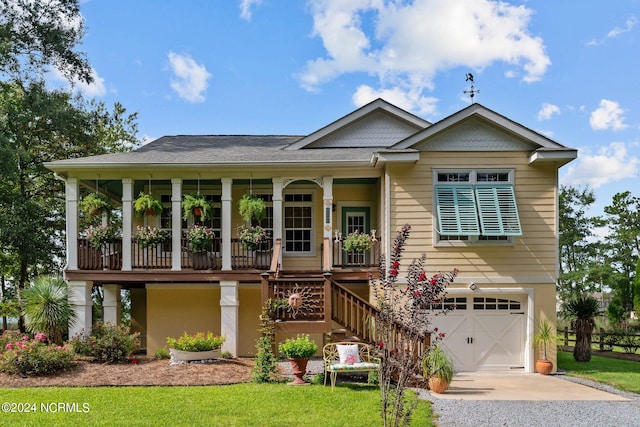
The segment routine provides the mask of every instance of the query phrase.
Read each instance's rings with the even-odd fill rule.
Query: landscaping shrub
[[[0,338],[0,353],[5,349],[7,344],[13,342],[24,340],[29,340],[30,338],[24,334],[19,331],[15,330],[4,330]]]
[[[171,358],[170,357],[170,354],[168,350],[164,347],[161,347],[156,350],[154,354],[154,358],[158,360],[167,359]]]
[[[95,325],[90,336],[85,336],[75,337],[71,340],[71,344],[76,353],[83,355],[92,357],[95,362],[106,363],[118,363],[125,362],[128,358],[139,346],[139,333],[131,333],[128,327],[121,325],[107,324]]]
[[[10,374],[17,374],[25,376],[30,375],[48,375],[59,371],[71,369],[74,363],[74,354],[73,349],[68,346],[46,345],[46,336],[39,334],[33,339],[28,339],[27,335],[20,338],[27,338],[14,341],[10,341],[4,344],[0,358],[0,371]],[[2,338],[6,338],[4,333]]]

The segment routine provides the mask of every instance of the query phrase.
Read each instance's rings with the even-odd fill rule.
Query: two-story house
[[[132,324],[140,332],[149,355],[164,344],[167,337],[206,329],[227,336],[223,349],[237,355],[254,355],[261,305],[268,296],[286,299],[293,295],[301,299],[279,325],[280,336],[306,330],[320,342],[324,333],[339,325],[357,334],[364,318],[359,304],[369,299],[368,275],[376,269],[380,254],[388,251],[397,230],[407,223],[413,227],[405,255],[406,263],[426,252],[429,272],[461,270],[444,303],[455,310],[435,321],[447,335],[444,343],[459,370],[522,368],[532,372],[535,352],[531,344],[535,326],[542,317],[554,321],[558,254],[558,168],[574,159],[578,153],[481,105],[471,105],[433,124],[379,99],[306,136],[184,135],[162,137],[132,152],[56,161],[46,165],[66,181],[67,251],[66,279],[73,290],[72,302],[80,316],[70,335],[91,328],[91,288],[97,285],[104,289],[104,320],[119,321],[121,289],[129,289]],[[121,237],[107,248],[91,249],[79,224],[79,203],[85,194],[97,191],[107,196],[119,207],[114,215],[121,227]],[[237,227],[243,224],[236,203],[246,192],[264,200],[268,213],[261,223],[270,236],[269,244],[257,251],[248,251],[239,243]],[[214,229],[215,239],[202,266],[185,242],[185,231],[195,223]],[[212,218],[204,222],[182,216],[181,203],[185,194],[203,193],[213,203]],[[172,235],[164,244],[142,249],[132,238],[137,225],[157,225]],[[153,194],[164,206],[161,214],[141,218],[133,215],[133,203],[141,191]],[[365,253],[347,253],[342,246],[344,237],[355,231],[375,234],[373,247]]]

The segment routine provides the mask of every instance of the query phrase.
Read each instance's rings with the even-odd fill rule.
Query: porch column
[[[328,238],[329,243],[330,243],[328,248],[325,252],[329,259],[324,261],[330,270],[332,267],[333,256],[332,254],[333,250],[332,237],[332,215],[333,195],[332,191],[333,187],[333,177],[323,177],[323,240]]]
[[[121,285],[103,285],[104,297],[103,303],[104,323],[109,322],[118,326],[121,322]]]
[[[182,236],[182,211],[181,207],[182,197],[182,178],[171,178],[172,192],[171,200],[172,206],[172,224],[171,228],[172,240],[172,271],[181,271],[182,259],[182,244],[181,240]]]
[[[225,178],[221,178],[222,188],[221,201],[222,205],[221,220],[221,239],[222,263],[221,270],[232,270],[232,257],[231,244],[232,227],[231,223],[232,215],[232,178]]]
[[[238,281],[228,281],[220,280],[221,296],[220,302],[221,312],[221,335],[226,337],[225,341],[222,347],[222,351],[229,351],[233,356],[237,356],[238,342],[238,308],[239,304],[238,299]]]
[[[123,192],[122,197],[122,271],[132,271],[132,234],[133,220],[132,216],[133,208],[133,178],[122,178],[122,188]]]
[[[273,240],[280,239],[284,240],[283,237],[283,177],[272,177],[273,192],[272,197],[273,221]],[[282,263],[282,251],[280,251],[280,257],[278,262],[281,266]]]
[[[77,317],[75,322],[69,329],[69,337],[72,338],[77,335],[90,335],[92,328],[92,297],[91,299],[92,282],[88,281],[69,281],[70,291],[69,302],[76,312]]]
[[[79,187],[77,178],[67,178],[65,182],[66,208],[66,242],[67,270],[78,270],[78,205]]]

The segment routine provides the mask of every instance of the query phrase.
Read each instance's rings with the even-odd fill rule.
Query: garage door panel
[[[476,294],[467,297],[468,302],[462,310],[454,310],[445,316],[436,316],[433,323],[438,329],[447,335],[441,343],[444,350],[453,358],[455,371],[484,370],[506,370],[516,368],[522,368],[524,364],[525,350],[524,345],[526,336],[524,311],[520,311],[524,305],[521,295],[480,296]],[[460,303],[461,297],[456,297],[457,303]]]
[[[466,340],[468,336],[468,318],[465,314],[457,312],[452,312],[446,315],[436,316],[433,321],[433,326],[438,328],[438,331],[444,332],[445,336],[440,343],[441,347],[452,359],[454,366],[454,370],[459,371],[468,369],[469,362],[467,353],[461,350],[466,344]]]

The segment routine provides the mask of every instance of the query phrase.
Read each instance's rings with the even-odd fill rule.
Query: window
[[[305,193],[300,194],[296,193],[284,194],[284,250],[289,253],[308,254],[312,254],[313,244],[313,212],[312,195]]]
[[[522,235],[513,185],[513,171],[506,170],[490,171],[473,170],[469,171],[435,171],[435,187],[434,191],[437,219],[438,241],[487,242],[509,242],[512,236]]]

